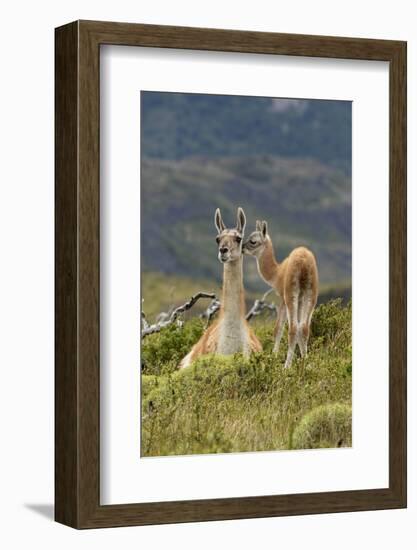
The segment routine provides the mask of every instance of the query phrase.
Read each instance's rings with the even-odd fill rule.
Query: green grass
[[[351,307],[334,300],[318,307],[313,317],[309,354],[306,360],[296,356],[291,369],[284,369],[286,350],[285,334],[278,354],[272,354],[273,320],[257,318],[253,326],[264,347],[264,352],[245,358],[240,354],[230,357],[204,356],[187,369],[177,371],[177,364],[203,332],[205,324],[197,318],[188,320],[183,327],[173,326],[142,340],[142,456],[176,455],[347,446],[351,445],[351,402],[352,380],[351,345]]]

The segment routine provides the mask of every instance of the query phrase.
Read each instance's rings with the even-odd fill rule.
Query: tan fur
[[[179,368],[184,368],[188,366],[197,358],[203,355],[213,353],[213,354],[228,355],[241,352],[247,355],[253,352],[263,351],[261,345],[245,318],[245,307],[242,266],[243,262],[242,253],[242,244],[236,241],[243,236],[244,223],[235,230],[226,229],[219,214],[219,220],[216,224],[219,232],[218,240],[219,250],[219,259],[221,259],[221,250],[227,250],[227,260],[223,260],[223,286],[221,306],[218,319],[209,326],[198,341],[180,363]]]
[[[278,351],[285,321],[288,320],[288,351],[285,366],[290,367],[295,347],[298,343],[302,356],[307,353],[307,346],[309,337],[312,314],[317,302],[318,292],[318,273],[316,261],[312,252],[304,247],[299,247],[293,250],[283,262],[278,263],[275,257],[272,241],[266,231],[266,222],[257,222],[257,231],[251,234],[244,245],[245,253],[255,256],[258,264],[258,271],[267,284],[274,288],[280,298],[277,315],[277,320],[274,333],[275,339],[274,351]]]

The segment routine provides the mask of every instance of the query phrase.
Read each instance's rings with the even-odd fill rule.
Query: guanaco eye
[[[253,239],[250,239],[250,244],[255,245],[256,243],[257,242]]]
[[[242,238],[240,237],[236,237],[236,242],[239,244],[242,240]]]
[[[218,235],[216,238],[216,243],[219,244],[220,242],[220,238]]]

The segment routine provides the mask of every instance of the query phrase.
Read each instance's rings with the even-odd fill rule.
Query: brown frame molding
[[[56,223],[55,436],[55,521],[77,528],[90,528],[263,517],[396,508],[406,508],[406,42],[394,41],[269,33],[86,21],[78,21],[55,29],[55,39],[56,181]],[[390,65],[390,161],[389,339],[390,349],[389,382],[389,488],[352,491],[117,505],[100,505],[99,496],[99,168],[99,53],[101,44],[110,44],[316,57],[388,61]]]

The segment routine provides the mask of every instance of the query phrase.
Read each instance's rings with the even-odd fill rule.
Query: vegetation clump
[[[308,412],[302,419],[294,431],[292,439],[292,447],[299,449],[307,449],[337,447],[350,447],[352,442],[352,425],[351,421],[352,413],[352,409],[350,405],[342,403],[332,403],[334,404],[322,405]]]

